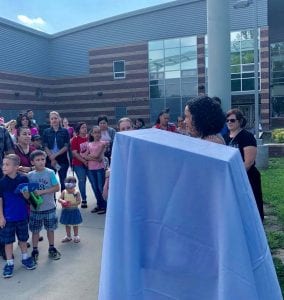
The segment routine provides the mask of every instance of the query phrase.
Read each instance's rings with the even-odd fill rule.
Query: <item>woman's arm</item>
[[[244,147],[244,164],[247,171],[249,170],[254,163],[256,158],[257,150],[258,149],[254,146],[246,146],[248,147]]]

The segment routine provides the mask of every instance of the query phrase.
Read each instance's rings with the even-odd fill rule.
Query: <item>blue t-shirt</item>
[[[15,191],[18,185],[22,183],[28,183],[28,177],[23,175],[17,174],[16,178],[11,178],[7,175],[3,177],[0,181],[0,196],[3,201],[3,213],[6,221],[10,222],[26,220],[28,217],[28,209],[27,204],[22,194],[16,194]]]

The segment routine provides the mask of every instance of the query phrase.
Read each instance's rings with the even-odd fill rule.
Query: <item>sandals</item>
[[[64,243],[72,241],[72,237],[65,236],[61,241],[63,243]]]

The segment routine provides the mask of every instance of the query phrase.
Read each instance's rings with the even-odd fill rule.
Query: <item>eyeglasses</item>
[[[229,123],[229,122],[234,123],[236,122],[236,119],[227,119],[226,122]]]

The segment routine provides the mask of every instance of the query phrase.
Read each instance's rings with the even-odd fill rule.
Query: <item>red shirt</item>
[[[175,124],[171,123],[168,123],[167,128],[168,129],[165,129],[161,128],[160,124],[156,124],[154,127],[158,129],[166,130],[167,131],[176,132],[176,128]]]
[[[30,145],[29,147],[29,151],[26,155],[24,152],[22,148],[19,144],[15,144],[15,149],[14,147],[15,153],[15,154],[19,156],[20,160],[20,165],[24,167],[31,167],[32,165],[30,159],[30,155],[36,148],[34,146]]]
[[[86,137],[82,137],[78,135],[78,136],[73,137],[71,141],[71,149],[72,151],[76,150],[79,155],[80,153],[80,145],[88,141],[88,138]],[[73,155],[72,161],[72,165],[75,166],[83,166],[84,164],[79,160],[75,157]]]

